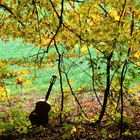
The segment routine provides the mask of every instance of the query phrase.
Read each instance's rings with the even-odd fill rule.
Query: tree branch
[[[4,8],[4,9],[10,13],[10,14],[14,16],[15,19],[16,17],[12,11],[10,7],[9,9],[9,7],[5,5],[0,3],[0,7]],[[22,23],[24,22],[21,22],[18,18],[18,22],[23,26],[26,26]]]
[[[60,87],[62,95],[61,98],[61,105],[60,116],[59,114],[60,118],[60,124],[62,124],[62,114],[64,106],[64,97],[63,84],[62,74],[61,69],[62,55],[60,53],[55,40],[54,38],[54,45],[58,55],[58,68],[60,80]]]

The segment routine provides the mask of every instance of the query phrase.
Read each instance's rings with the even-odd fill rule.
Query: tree
[[[62,84],[62,70],[65,70],[60,64],[65,64],[65,60],[71,58],[76,59],[85,56],[83,61],[87,61],[92,70],[92,75],[91,77],[94,91],[98,99],[97,90],[104,92],[104,96],[101,113],[97,122],[101,121],[106,111],[108,100],[111,96],[116,97],[117,107],[119,106],[120,98],[121,100],[121,125],[123,122],[123,99],[124,93],[127,93],[133,79],[139,72],[140,61],[140,50],[139,48],[140,42],[139,38],[140,34],[140,25],[139,21],[140,17],[140,13],[139,9],[140,5],[137,0],[110,1],[106,0],[105,1],[99,0],[80,1],[66,0],[50,0],[46,1],[42,0],[34,0],[30,1],[26,0],[22,1],[18,0],[11,1],[5,0],[0,2],[1,11],[0,12],[1,24],[0,26],[1,30],[0,35],[2,39],[6,41],[9,37],[16,38],[21,37],[24,42],[28,42],[39,48],[38,54],[34,55],[38,61],[40,66],[45,57],[49,52],[50,48],[56,48],[56,55],[59,59],[58,67],[61,81],[61,88],[63,94]],[[62,94],[62,101],[64,95]],[[137,68],[137,71],[133,70]]]

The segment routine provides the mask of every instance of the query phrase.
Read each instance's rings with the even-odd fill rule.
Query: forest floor
[[[26,133],[21,133],[20,131],[14,130],[9,133],[4,133],[0,135],[0,140],[119,140],[120,131],[120,127],[118,122],[114,122],[107,117],[107,115],[105,115],[103,121],[99,124],[94,125],[90,125],[90,122],[94,121],[92,119],[93,117],[96,118],[96,113],[98,114],[100,113],[96,110],[92,112],[94,112],[94,114],[91,113],[87,114],[90,119],[86,120],[77,115],[81,115],[78,108],[78,111],[77,108],[72,108],[71,110],[67,111],[70,107],[68,105],[72,103],[68,103],[65,112],[66,112],[64,116],[63,117],[63,121],[64,121],[60,126],[59,121],[59,114],[58,116],[56,105],[58,101],[55,100],[53,104],[52,103],[52,108],[53,112],[50,112],[50,119],[49,124],[46,128],[40,127],[32,127],[31,125],[27,125],[27,129]],[[131,121],[127,120],[125,120],[123,130],[122,140],[140,140],[140,106],[135,104],[128,108],[126,101],[125,103],[126,105],[127,115],[132,114],[133,114],[133,118],[131,115]],[[33,97],[27,97],[21,99],[17,99],[15,98],[10,102],[15,106],[20,103],[18,107],[17,113],[21,114],[20,113],[25,111],[26,110],[32,110],[34,107],[35,101]],[[99,104],[94,101],[94,105],[92,101],[86,101],[89,99],[84,99],[82,104],[81,102],[81,104],[84,109],[87,112],[94,108],[98,108],[99,110]],[[6,117],[8,121],[12,118],[9,116]],[[25,126],[20,128],[20,130],[24,129],[26,127]],[[29,122],[28,117],[26,117],[26,121]],[[54,117],[52,114],[55,113]]]
[[[105,122],[104,122],[97,126],[90,126],[87,124],[68,124],[72,126],[72,129],[70,129],[70,127],[66,130],[65,125],[61,125],[49,126],[45,129],[35,128],[31,128],[27,134],[19,134],[15,133],[6,135],[2,135],[0,136],[0,140],[119,140],[119,128],[116,126],[106,126]],[[138,127],[130,126],[127,130],[125,134],[125,135],[122,136],[122,140],[140,140],[140,136],[139,129]],[[129,133],[132,132],[134,133]]]

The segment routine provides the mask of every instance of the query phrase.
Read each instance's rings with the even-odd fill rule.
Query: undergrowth
[[[70,139],[75,137],[80,138],[84,138],[105,139],[109,138],[111,139],[119,137],[119,124],[120,116],[118,112],[116,115],[110,113],[116,111],[112,108],[107,108],[107,112],[112,119],[109,118],[106,114],[103,121],[98,125],[90,126],[90,122],[94,122],[97,119],[100,112],[100,107],[94,96],[94,102],[93,97],[91,93],[81,93],[81,97],[78,97],[83,108],[88,117],[88,118],[85,117],[77,104],[74,99],[69,93],[65,93],[65,103],[63,115],[63,125],[59,125],[60,102],[61,102],[59,93],[55,93],[55,96],[51,96],[49,100],[51,103],[51,110],[49,113],[49,126],[45,129],[42,127],[32,127],[29,121],[28,117],[30,112],[34,109],[36,101],[42,97],[37,93],[34,95],[30,94],[21,96],[10,96],[10,104],[6,101],[1,101],[1,105],[0,110],[1,110],[0,117],[0,133],[1,137],[5,137],[12,136],[14,140],[14,138],[28,138],[26,137],[32,138],[37,137],[39,138],[44,137],[46,140],[49,136],[52,139],[59,136],[60,139]],[[138,127],[140,126],[139,121],[140,116],[137,105],[129,108],[127,108],[125,113],[124,122],[124,129],[123,138],[129,138],[134,139],[139,137],[140,135]],[[125,103],[127,105],[129,104],[126,100]],[[87,98],[82,95],[88,95]],[[131,111],[133,108],[133,114]]]

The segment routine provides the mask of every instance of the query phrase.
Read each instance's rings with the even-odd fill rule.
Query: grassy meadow
[[[8,43],[7,41],[6,43],[1,40],[0,41],[0,52],[1,52],[0,56],[0,60],[7,60],[8,58],[9,62],[11,58],[14,59],[14,58],[19,59],[21,59],[29,57],[35,54],[37,54],[38,50],[38,49],[33,47],[29,44],[22,44],[21,40],[19,39],[18,39],[15,41],[11,39]],[[31,92],[29,91],[32,89],[33,89],[37,91],[42,92],[46,91],[51,75],[55,74],[58,75],[57,67],[57,63],[54,64],[56,65],[52,68],[48,66],[44,67],[44,68],[39,70],[34,68],[35,67],[29,68],[32,74],[27,77],[27,79],[31,80],[31,85],[29,86],[25,86],[25,88],[23,84],[23,89],[25,93]],[[85,88],[90,88],[90,85],[91,81],[89,75],[85,74],[84,72],[85,68],[88,74],[90,71],[87,65],[82,67],[79,67],[75,65],[69,73],[69,76],[74,89],[76,90],[76,89],[84,87]],[[20,70],[25,69],[25,68],[18,66],[11,65],[9,68],[11,70]],[[57,79],[57,82],[54,87],[54,90],[59,91],[59,82]],[[70,65],[71,61],[67,61],[68,64],[66,65]],[[65,80],[64,81],[64,85],[67,87]],[[16,92],[18,91],[15,88]],[[19,91],[17,92],[20,92],[20,88]],[[12,88],[11,85],[10,88]]]

